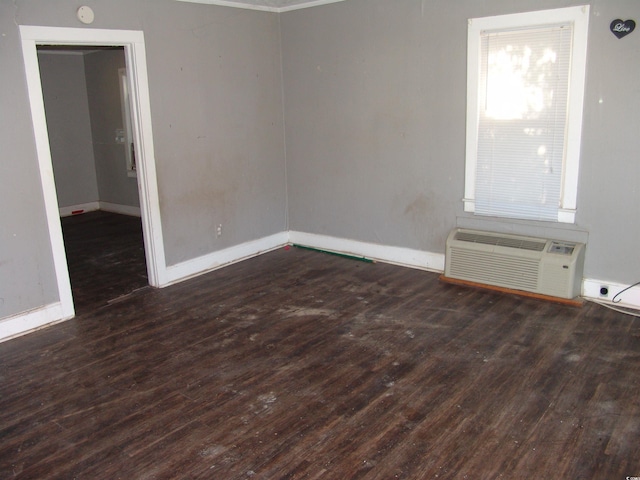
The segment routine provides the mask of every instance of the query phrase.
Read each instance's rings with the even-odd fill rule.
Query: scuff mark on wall
[[[420,194],[417,198],[406,207],[404,211],[404,214],[412,217],[413,221],[420,217],[427,215],[429,210],[427,198],[424,194]]]
[[[433,242],[439,240],[434,238],[438,231],[446,229],[445,225],[446,220],[442,215],[442,206],[434,196],[427,193],[420,193],[409,203],[405,207],[403,213],[410,223],[410,226],[421,248],[427,249]]]

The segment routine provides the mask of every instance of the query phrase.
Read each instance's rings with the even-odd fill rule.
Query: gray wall
[[[561,238],[588,239],[585,277],[629,284],[639,280],[637,239],[640,235],[640,211],[639,192],[640,166],[635,153],[640,150],[640,61],[640,31],[619,40],[609,32],[609,23],[616,18],[640,20],[640,3],[636,0],[596,0],[589,2],[553,0],[492,1],[463,0],[352,0],[283,14],[281,18],[290,229],[444,254],[446,235],[455,225],[474,226]],[[576,5],[591,3],[589,47],[577,221],[575,226],[530,222],[484,221],[463,212],[466,102],[466,46],[468,18]]]
[[[84,60],[92,134],[99,200],[119,205],[139,207],[138,183],[136,177],[129,177],[127,173],[125,149],[126,145],[116,142],[116,129],[124,129],[122,111],[118,68],[126,68],[124,49],[94,51],[84,56]]]
[[[184,3],[171,0],[93,0],[91,4],[97,18],[91,27],[82,26],[75,17],[78,3],[68,0],[0,0],[0,144],[2,148],[0,167],[0,202],[13,208],[0,208],[0,319],[59,300],[49,241],[22,56],[18,25],[143,30],[145,38],[155,153],[167,265],[286,230],[285,176],[279,24],[278,16],[270,13]],[[216,238],[214,226],[223,223],[223,235]]]
[[[99,196],[94,159],[83,56],[80,54],[40,53],[38,55],[47,121],[51,154],[59,206],[64,207],[99,201]]]
[[[0,144],[2,148],[0,167],[0,225],[0,318],[59,300],[48,233],[31,119],[18,28],[14,23],[15,8],[12,2],[1,0],[0,5],[0,97]]]
[[[158,168],[160,201],[168,264],[173,264],[226,247],[286,230],[286,179],[285,175],[279,18],[277,14],[171,1],[168,8],[152,7],[144,21],[149,68],[155,151]],[[216,238],[215,231],[217,224],[223,224],[223,235]]]
[[[161,0],[92,0],[97,21],[90,27],[82,27],[75,18],[77,3],[69,0],[0,0],[0,142],[4,153],[0,168],[0,202],[13,207],[0,209],[0,318],[58,300],[48,236],[17,25],[48,25],[68,27],[144,30],[145,36],[160,206],[168,265],[289,229],[442,253],[447,232],[457,224],[477,221],[463,212],[466,81],[466,18],[579,4],[568,0],[455,0],[353,0],[279,14]],[[593,0],[577,225],[565,227],[529,222],[487,222],[501,229],[588,236],[586,277],[628,283],[638,280],[636,238],[640,238],[638,189],[639,165],[635,158],[640,142],[639,32],[618,41],[607,28],[613,18],[640,18],[640,3],[635,0]],[[286,124],[286,173],[283,121],[283,89]],[[215,225],[223,223],[224,235],[215,236]]]
[[[118,69],[125,67],[125,52],[122,48],[114,50],[100,50],[87,53],[44,50],[38,54],[52,160],[59,206],[64,207],[99,201],[126,206],[139,207],[137,178],[127,176],[125,146],[115,142],[116,130],[123,128]]]

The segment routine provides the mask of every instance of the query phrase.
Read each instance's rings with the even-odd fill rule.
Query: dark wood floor
[[[140,218],[100,211],[95,211],[81,215],[65,217],[61,219],[76,314],[95,310],[136,290],[148,286],[143,239],[142,227]]]
[[[0,478],[156,479],[193,478],[216,479],[619,479],[640,474],[640,325],[638,320],[593,304],[578,308],[439,283],[438,275],[384,264],[371,264],[292,247],[275,251],[162,290],[145,288],[80,314],[73,320],[0,344]]]

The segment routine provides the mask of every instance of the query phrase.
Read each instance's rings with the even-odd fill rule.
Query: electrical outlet
[[[222,224],[218,224],[216,230],[216,234],[218,237],[222,235]]]

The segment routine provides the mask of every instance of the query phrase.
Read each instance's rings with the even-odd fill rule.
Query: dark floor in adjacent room
[[[61,220],[75,309],[77,314],[91,311],[123,297],[138,289],[148,286],[141,219],[137,217],[122,215],[101,211],[93,211],[85,214],[65,217]]]
[[[132,285],[105,297],[103,287],[118,281],[103,279],[88,266],[86,275],[71,275],[75,294],[85,289],[75,319],[0,344],[0,478],[43,479],[409,479],[619,479],[640,474],[640,320],[591,303],[579,308],[440,283],[437,274],[379,263],[373,264],[296,248],[283,248],[161,290],[150,288],[125,261],[120,276]],[[117,249],[133,241],[110,233],[101,245]],[[67,239],[73,229],[65,227],[65,245],[88,252],[85,242]],[[100,249],[86,264],[102,264],[108,250]]]

